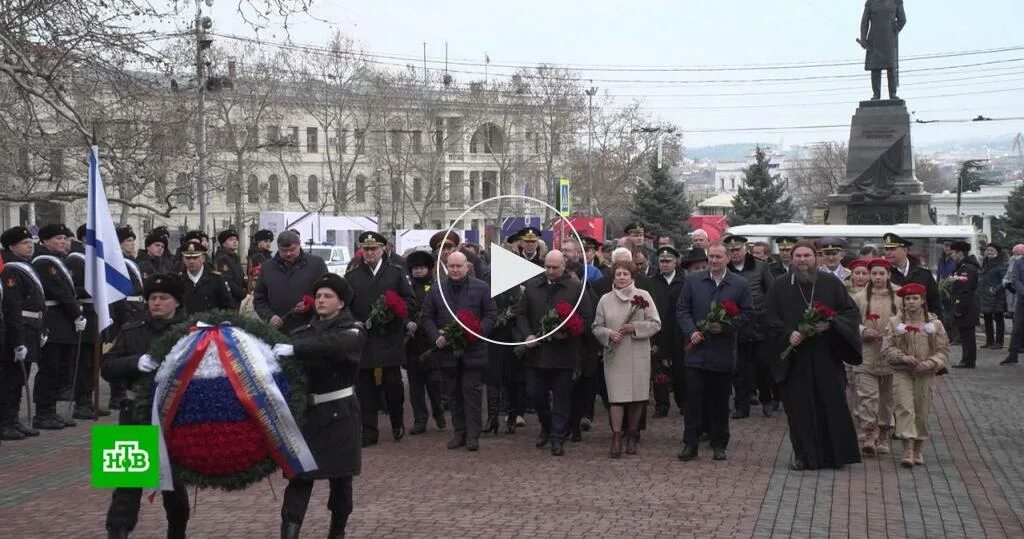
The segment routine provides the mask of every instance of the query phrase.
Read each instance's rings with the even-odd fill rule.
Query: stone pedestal
[[[904,101],[900,100],[862,101],[852,120],[848,151],[847,176],[838,194],[829,197],[828,224],[894,224],[903,223],[932,224],[930,213],[930,194],[924,192],[923,185],[914,176],[913,169],[914,163],[911,146],[910,117]]]

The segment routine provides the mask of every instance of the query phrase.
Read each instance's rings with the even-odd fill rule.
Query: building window
[[[250,149],[256,148],[259,143],[258,130],[256,126],[246,126],[246,147]]]
[[[266,139],[268,143],[276,143],[280,142],[280,130],[279,126],[266,126]]]
[[[423,199],[423,190],[422,179],[416,176],[413,180],[413,202],[421,202]]]
[[[288,179],[288,202],[299,202],[299,194],[298,179],[296,175],[291,175]]]
[[[444,131],[443,127],[444,123],[444,119],[439,117],[435,118],[434,135],[434,140],[435,152],[438,154],[443,153],[444,149]]]
[[[395,155],[400,155],[402,150],[402,132],[399,130],[392,130],[387,134],[389,134],[391,150]]]
[[[309,175],[307,182],[307,198],[309,202],[318,202],[319,188],[318,178],[314,175]]]
[[[241,201],[241,187],[239,178],[234,172],[228,175],[225,197],[226,197],[226,204],[235,204]]]
[[[258,179],[256,175],[250,175],[247,184],[247,188],[248,202],[254,204],[259,203],[259,183]]]
[[[361,203],[366,203],[366,177],[362,175],[358,175],[355,179],[355,198],[356,202]]]
[[[463,171],[453,171],[455,170],[449,172],[449,204],[461,204],[464,200],[464,191],[463,189],[464,175]]]
[[[363,154],[365,150],[365,130],[361,129],[356,129],[354,132],[355,141],[356,145],[356,154]]]
[[[730,180],[730,190],[735,190],[736,188],[736,182],[735,177],[731,177]]]
[[[349,135],[349,129],[340,129],[338,136],[338,151],[340,154],[344,154],[348,153],[347,142]]]
[[[293,148],[297,148],[298,144],[299,128],[296,126],[288,126],[288,135],[289,139],[288,142]]]
[[[176,198],[178,204],[187,204],[191,208],[190,186],[187,175],[184,173],[179,173],[176,177],[175,186]]]
[[[318,142],[318,129],[315,127],[307,127],[306,132],[306,149],[307,153],[318,153],[319,149]]]
[[[471,171],[470,174],[469,184],[470,192],[470,200],[474,202],[478,200],[479,190],[480,175],[479,171]]]
[[[59,179],[63,177],[64,173],[64,151],[61,149],[54,149],[49,152],[49,164],[51,177],[55,179]]]
[[[412,148],[412,153],[417,154],[422,153],[422,131],[416,130],[412,132],[411,142]]]
[[[279,192],[279,179],[277,175],[271,175],[268,179],[268,202],[273,204],[279,203],[280,199]]]
[[[497,182],[497,171],[484,171],[481,188],[482,196],[485,199],[496,196]]]

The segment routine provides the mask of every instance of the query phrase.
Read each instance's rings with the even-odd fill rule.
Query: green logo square
[[[112,425],[98,425],[91,428],[91,450],[92,484],[93,488],[117,488],[122,487],[155,488],[159,487],[159,457],[158,426],[152,425],[126,426]]]

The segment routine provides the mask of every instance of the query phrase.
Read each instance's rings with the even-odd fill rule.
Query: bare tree
[[[805,218],[812,216],[815,210],[826,206],[828,196],[837,192],[845,177],[848,150],[846,144],[839,142],[825,142],[813,146],[807,159],[790,162],[792,166],[787,169],[787,178],[793,200]]]

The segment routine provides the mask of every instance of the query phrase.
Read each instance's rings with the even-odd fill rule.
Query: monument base
[[[927,225],[935,224],[930,213],[931,194],[927,193],[893,195],[883,200],[875,200],[856,194],[845,194],[831,195],[828,199],[829,208],[826,219],[826,224],[875,225],[888,225],[905,223]]]

